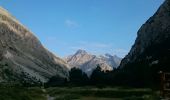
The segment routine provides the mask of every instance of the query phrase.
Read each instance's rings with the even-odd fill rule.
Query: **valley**
[[[97,10],[98,14],[102,11],[104,14],[108,12],[104,10],[98,10],[94,7],[90,7],[87,13],[94,16],[93,21],[88,22],[86,18],[77,18],[86,21],[84,25],[85,33],[88,26],[91,32],[96,31],[94,34],[87,32],[87,37],[81,32],[82,26],[75,21],[65,19],[65,26],[59,22],[60,20],[66,17],[66,15],[61,17],[59,21],[57,22],[57,18],[51,21],[52,16],[56,14],[58,17],[57,13],[52,12],[53,15],[48,16],[51,12],[47,14],[44,13],[47,10],[42,10],[43,16],[39,16],[38,19],[42,17],[46,19],[38,25],[43,24],[45,27],[43,32],[41,30],[44,28],[38,26],[38,32],[42,32],[40,36],[37,34],[41,39],[45,38],[46,42],[42,42],[51,47],[56,46],[62,54],[68,54],[66,51],[71,54],[64,57],[58,56],[47,49],[33,33],[16,19],[15,17],[2,7],[0,7],[0,100],[154,100],[167,99],[168,97],[164,96],[160,91],[161,82],[168,88],[170,88],[170,83],[169,81],[170,77],[166,77],[168,81],[163,80],[166,78],[160,76],[160,72],[170,72],[170,0],[165,0],[158,9],[139,29],[136,34],[137,34],[136,40],[128,53],[124,50],[120,49],[119,45],[124,43],[125,48],[128,39],[123,40],[125,36],[114,37],[110,41],[111,34],[101,35],[100,30],[102,32],[110,27],[106,23],[110,23],[111,21],[107,22],[107,17],[105,15],[97,16],[89,11]],[[43,33],[53,33],[52,29],[59,30],[59,33],[56,32],[56,38],[51,34],[48,37],[42,34]],[[81,12],[81,13],[87,10],[77,9],[77,8],[73,11],[77,11],[75,16]],[[31,9],[32,15],[29,15],[30,19],[38,13]],[[65,10],[64,8],[63,15],[66,11],[77,6],[73,5]],[[126,53],[128,54],[122,58],[118,56],[123,54]],[[64,37],[60,37],[64,32],[68,33]],[[109,41],[114,42],[115,39],[115,44],[109,44]],[[106,3],[112,7],[107,1],[98,5]],[[61,24],[56,28],[56,22]],[[124,14],[120,21],[125,22],[122,18],[124,18]],[[96,23],[90,26],[89,22]],[[102,43],[97,43],[91,40],[95,40]],[[101,22],[100,17],[105,17]],[[102,21],[105,22],[104,26],[102,26]],[[101,6],[108,9],[106,5]],[[113,50],[113,46],[115,46],[117,49]],[[122,28],[122,24],[119,31],[124,29]],[[143,14],[148,10],[143,10]],[[133,19],[131,15],[128,19]],[[60,26],[65,27],[60,30]],[[88,7],[91,2],[87,3]],[[46,20],[49,21],[45,25]],[[87,39],[86,41],[82,41],[83,39]],[[64,38],[69,39],[64,41]],[[89,53],[90,50],[94,52]],[[54,1],[57,5],[58,2]],[[128,23],[125,28],[130,24]],[[68,44],[72,42],[72,45]],[[59,43],[61,47],[58,47]],[[76,51],[74,53],[70,51]],[[55,5],[54,7],[59,7]],[[109,1],[113,3],[113,1]],[[71,2],[68,6],[70,6]],[[133,22],[133,20],[129,23]],[[116,42],[116,40],[120,42]]]
[[[1,87],[0,90],[0,100],[88,100],[86,99],[91,100],[159,100],[159,96],[157,91],[154,91],[150,89],[146,88],[132,88],[114,87],[104,87],[100,88],[96,87],[91,87],[87,86],[85,87],[55,87],[45,88],[46,91],[45,92],[39,87],[27,87],[29,88],[23,87],[13,87],[9,88]]]

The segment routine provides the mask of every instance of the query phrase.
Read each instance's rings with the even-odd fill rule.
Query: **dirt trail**
[[[45,88],[42,88],[42,90],[46,95],[47,100],[54,100],[55,98],[50,96],[47,92]]]

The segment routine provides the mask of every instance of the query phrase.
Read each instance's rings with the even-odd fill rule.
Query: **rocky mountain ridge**
[[[38,39],[34,36],[32,32],[31,32],[16,20],[8,11],[1,7],[0,8],[0,66],[0,72],[2,72],[0,75],[0,81],[2,82],[9,81],[26,80],[30,79],[34,79],[39,80],[43,82],[46,82],[51,76],[58,75],[61,77],[65,77],[65,79],[68,75],[68,70],[64,61],[50,52],[45,48],[43,46]],[[8,71],[4,73],[4,70]]]
[[[109,54],[102,55],[98,56],[87,53],[85,50],[79,50],[73,55],[69,56],[65,58],[66,63],[67,62],[70,69],[74,67],[81,69],[83,72],[87,73],[88,76],[90,76],[92,72],[97,66],[97,65],[101,65],[100,66],[103,71],[112,70],[115,68],[117,68],[119,65],[121,60],[122,59],[116,56],[113,56]]]
[[[154,15],[147,20],[145,24],[142,25],[137,34],[137,37],[135,42],[127,56],[123,59],[121,63],[120,68],[122,68],[127,65],[136,62],[141,62],[141,61],[150,63],[148,65],[155,61],[159,62],[156,64],[161,64],[161,62],[163,67],[167,62],[168,64],[167,60],[169,57],[170,43],[169,39],[170,41],[170,0],[165,0],[165,1],[160,7]]]

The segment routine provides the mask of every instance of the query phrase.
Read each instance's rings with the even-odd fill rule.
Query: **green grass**
[[[52,87],[54,88],[49,88],[47,89],[50,95],[56,98],[56,100],[159,100],[158,95],[150,89],[143,89],[125,88],[110,88],[112,87],[104,88],[86,87],[54,87],[56,88]]]
[[[35,87],[28,88],[20,87],[0,87],[0,100],[47,100],[47,94],[56,99],[54,100],[159,100],[157,93],[153,91],[150,89],[138,89],[132,88],[108,87],[103,88],[89,87],[51,87],[46,89],[48,93],[44,93],[41,88]]]
[[[0,100],[46,100],[46,96],[45,95],[41,90],[40,88],[35,88],[37,87],[31,88],[15,87],[0,87]]]

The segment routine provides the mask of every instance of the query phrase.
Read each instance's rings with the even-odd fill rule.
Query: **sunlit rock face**
[[[113,70],[113,69],[118,67],[120,63],[121,60],[122,59],[116,56],[113,56],[109,54],[102,55],[98,56],[87,53],[85,50],[79,50],[73,55],[71,55],[65,58],[65,60],[68,64],[69,69],[73,68],[75,67],[80,69],[84,72],[89,76],[90,76],[93,71],[97,66],[98,65],[100,65],[102,71],[108,71]]]
[[[28,80],[37,80],[41,81],[46,82],[51,76],[58,75],[64,78],[68,77],[68,71],[66,65],[66,64],[63,60],[58,57],[57,57],[50,52],[45,48],[42,45],[38,39],[34,36],[32,32],[31,32],[27,29],[18,21],[4,9],[0,7],[0,74],[1,72],[0,77],[1,82],[6,81]]]
[[[137,34],[137,37],[135,42],[127,56],[123,59],[121,63],[119,68],[121,69],[127,66],[131,67],[131,64],[135,63],[139,63],[134,65],[139,65],[143,62],[148,64],[145,65],[151,66],[151,67],[156,65],[158,67],[157,70],[169,70],[170,60],[169,62],[170,54],[170,0],[165,0],[165,1],[160,7],[155,14],[146,21],[146,23],[142,25]],[[152,63],[155,62],[157,63]]]

